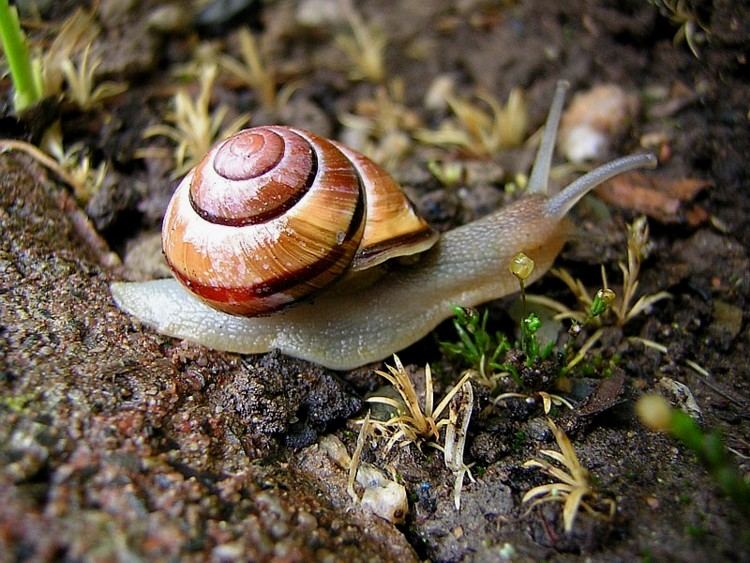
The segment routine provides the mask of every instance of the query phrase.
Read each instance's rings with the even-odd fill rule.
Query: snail
[[[162,232],[164,252],[177,279],[112,283],[111,290],[117,306],[163,334],[196,342],[213,349],[242,353],[262,353],[273,349],[334,369],[351,369],[385,358],[422,338],[452,313],[455,306],[470,307],[517,292],[519,284],[507,267],[514,256],[523,251],[537,264],[528,284],[548,271],[571,231],[567,213],[586,193],[609,178],[632,169],[657,166],[652,154],[639,154],[620,158],[594,169],[552,196],[547,194],[547,182],[567,85],[563,80],[557,86],[524,197],[476,221],[437,236],[414,212],[403,194],[391,195],[396,182],[366,157],[304,131],[279,127],[245,130],[216,145],[178,187],[166,213]],[[242,190],[230,191],[232,182],[259,196],[248,203],[240,200]],[[323,204],[312,204],[320,180],[335,182],[323,190]],[[333,201],[344,206],[342,226],[333,225]],[[366,184],[368,174],[387,186],[382,193]],[[284,179],[286,175],[307,185],[299,194]],[[225,182],[213,191],[201,185],[207,179]],[[383,262],[398,255],[418,254],[417,259]],[[295,240],[302,243],[302,250],[291,250],[283,246]],[[220,282],[213,279],[223,267],[230,271]],[[266,246],[281,242],[282,249],[268,251]],[[272,180],[265,187],[255,183],[259,178]],[[270,149],[270,154],[253,157],[260,149]],[[252,242],[239,232],[255,232]],[[249,288],[240,285],[243,277],[251,279]],[[396,218],[382,218],[379,207]],[[371,212],[375,217],[374,226],[366,226]],[[246,264],[232,252],[250,258]],[[281,165],[291,165],[291,172],[281,171]],[[291,233],[292,227],[301,227],[302,234]]]

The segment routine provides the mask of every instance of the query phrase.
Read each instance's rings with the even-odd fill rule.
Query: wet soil
[[[667,222],[650,218],[652,248],[640,274],[640,294],[668,291],[672,294],[623,328],[609,328],[583,367],[571,373],[566,393],[576,409],[552,411],[602,495],[617,502],[613,518],[605,521],[581,512],[571,533],[563,531],[561,504],[554,502],[529,510],[520,501],[526,490],[549,481],[522,463],[554,444],[539,403],[513,398],[495,405],[490,392],[477,386],[464,459],[477,481],[464,480],[460,512],[454,508],[454,475],[431,447],[366,448],[362,459],[383,468],[406,488],[410,509],[404,524],[392,525],[350,501],[345,472],[317,445],[322,434],[334,432],[352,453],[366,395],[383,384],[372,365],[343,374],[274,353],[248,357],[216,352],[158,335],[117,310],[109,294],[110,281],[159,276],[153,249],[132,253],[136,241],[152,241],[173,188],[171,146],[165,139],[143,139],[144,129],[161,122],[179,85],[197,94],[197,80],[173,78],[175,67],[189,62],[202,41],[236,53],[235,30],[247,23],[258,35],[279,85],[297,84],[286,106],[264,109],[256,92],[225,78],[214,84],[213,102],[228,106],[230,117],[250,111],[252,123],[281,122],[339,138],[349,134],[338,119],[346,113],[364,113],[383,86],[350,79],[351,66],[334,42],[346,22],[325,10],[338,2],[245,2],[234,16],[223,3],[159,15],[176,4],[139,1],[98,3],[100,79],[129,81],[130,89],[86,112],[53,98],[19,117],[12,112],[9,80],[0,81],[1,136],[39,143],[44,130],[59,119],[67,144],[84,143],[96,163],[108,162],[108,179],[88,202],[77,201],[66,185],[30,157],[11,151],[0,158],[0,560],[168,560],[495,561],[499,560],[686,561],[750,561],[748,517],[724,494],[692,453],[670,437],[645,430],[632,410],[643,392],[658,391],[679,405],[675,382],[685,384],[695,399],[701,425],[722,431],[732,462],[747,476],[750,451],[749,404],[750,199],[747,58],[750,41],[750,5],[726,0],[685,3],[703,38],[698,57],[674,37],[679,27],[649,2],[618,2],[358,2],[357,9],[365,21],[387,31],[386,75],[404,79],[403,105],[426,127],[436,128],[450,112],[426,107],[425,97],[436,76],[449,75],[462,96],[484,89],[503,101],[513,86],[525,90],[532,129],[542,124],[556,80],[568,79],[572,93],[610,82],[640,96],[641,110],[611,148],[609,157],[636,152],[645,137],[660,138],[658,181],[700,179],[710,183]],[[430,222],[441,231],[484,214],[513,198],[502,186],[528,167],[534,149],[519,148],[476,159],[462,151],[414,144],[388,165]],[[626,227],[639,213],[591,198],[576,210],[576,233],[557,261],[592,289],[598,286],[601,264],[615,281],[626,249]],[[437,398],[458,379],[463,366],[439,352],[438,340],[456,339],[447,323],[400,355],[421,390],[424,363],[432,363]],[[449,190],[425,170],[431,159],[468,162],[464,185]],[[514,298],[490,305],[491,326],[513,334]],[[532,290],[572,305],[574,301],[559,279],[547,275]],[[59,23],[80,4],[62,1],[41,10],[45,21]],[[556,371],[560,358],[521,374],[530,381]],[[53,27],[35,26],[31,38],[49,46]],[[657,342],[668,351],[655,351],[630,336]],[[146,158],[138,151],[147,146],[165,149]],[[319,18],[312,24],[301,7],[310,5]]]

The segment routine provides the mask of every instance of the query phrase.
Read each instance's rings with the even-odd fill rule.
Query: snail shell
[[[270,313],[328,286],[347,271],[368,269],[390,258],[422,252],[432,246],[439,236],[417,215],[396,181],[364,155],[304,130],[275,126],[246,129],[215,145],[193,171],[186,176],[176,190],[165,215],[162,233],[164,254],[176,278],[194,294],[217,310],[250,317]]]

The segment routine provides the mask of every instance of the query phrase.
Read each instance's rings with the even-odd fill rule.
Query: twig
[[[51,157],[37,147],[27,142],[10,139],[0,139],[0,152],[6,152],[12,150],[17,150],[27,154],[52,171],[74,190],[75,193],[82,193],[85,187],[73,177],[64,167]]]

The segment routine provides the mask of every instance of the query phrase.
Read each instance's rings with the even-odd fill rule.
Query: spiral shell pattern
[[[269,314],[329,285],[349,269],[366,269],[394,256],[420,252],[433,245],[438,235],[416,214],[393,178],[363,155],[303,130],[274,126],[246,129],[215,145],[207,155],[180,183],[167,209],[162,230],[164,254],[177,279],[192,292],[218,310],[246,316]]]

